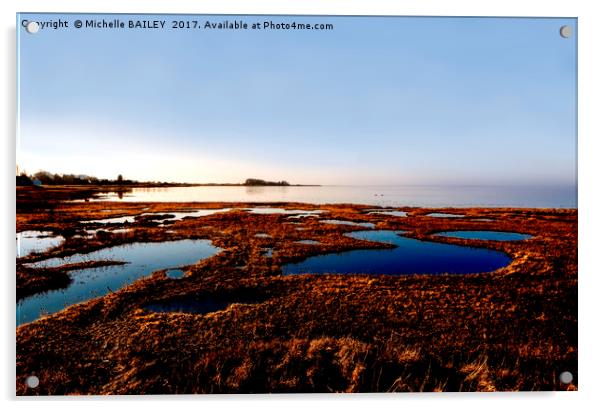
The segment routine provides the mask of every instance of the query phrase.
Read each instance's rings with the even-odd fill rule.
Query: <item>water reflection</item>
[[[502,252],[477,248],[424,241],[403,237],[392,231],[379,230],[375,231],[362,231],[345,234],[346,236],[361,240],[375,241],[393,244],[396,248],[388,249],[352,250],[346,252],[314,256],[300,262],[285,265],[282,269],[283,275],[302,274],[322,274],[326,273],[347,274],[403,275],[408,274],[439,274],[443,273],[462,274],[493,271],[509,264],[511,260],[509,256]]]
[[[532,207],[559,208],[576,208],[577,202],[576,187],[571,185],[546,186],[542,185],[532,186],[210,186],[151,188],[133,188],[131,194],[124,195],[122,200],[134,202],[294,202],[318,204],[333,203],[351,203],[387,207],[419,206],[426,207]],[[92,200],[115,200],[119,196],[114,192]]]
[[[107,294],[108,292],[115,291],[157,270],[193,264],[200,260],[217,254],[220,249],[212,245],[209,240],[180,240],[175,241],[152,243],[136,243],[117,246],[99,250],[88,254],[77,254],[63,258],[54,258],[27,265],[31,267],[56,267],[68,264],[97,260],[109,260],[122,261],[126,263],[112,266],[74,270],[69,273],[73,280],[71,284],[65,289],[51,291],[24,298],[17,303],[17,325],[32,321],[40,317],[42,313],[53,313],[59,311],[68,306]]]
[[[275,194],[286,196],[288,193],[289,186],[245,186],[245,193],[250,196],[264,196],[267,194],[274,194],[274,192],[278,192]]]
[[[59,245],[64,241],[63,237],[54,235],[52,232],[46,231],[36,231],[30,230],[17,233],[16,236],[16,249],[17,257],[24,257],[34,253],[42,253],[50,249]]]

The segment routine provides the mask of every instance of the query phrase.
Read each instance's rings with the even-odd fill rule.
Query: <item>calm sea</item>
[[[298,186],[283,187],[279,186],[258,187],[236,186],[202,186],[196,187],[145,188],[135,188],[130,192],[122,194],[112,193],[101,196],[96,200],[138,202],[299,202],[315,204],[338,203],[349,203],[382,206],[461,207],[526,207],[549,208],[577,208],[577,189],[573,186]]]

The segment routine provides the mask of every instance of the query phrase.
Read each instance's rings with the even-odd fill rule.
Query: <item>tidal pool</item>
[[[52,232],[44,231],[36,231],[30,230],[28,231],[23,231],[16,234],[16,251],[17,257],[25,257],[35,252],[38,253],[42,253],[50,249],[59,245],[64,241],[63,237],[54,235]]]
[[[436,236],[449,237],[455,238],[470,239],[486,240],[497,241],[517,241],[524,240],[528,239],[532,237],[531,235],[513,232],[489,231],[451,231],[447,232],[437,233]]]
[[[207,216],[232,210],[231,208],[224,208],[220,209],[198,209],[193,211],[171,212],[167,212],[166,214],[174,216],[173,217],[165,220],[177,221],[181,220],[187,217],[194,217],[194,218]]]
[[[403,275],[412,274],[440,274],[444,273],[463,274],[494,271],[509,264],[511,259],[508,255],[502,252],[492,250],[424,241],[403,237],[393,231],[377,230],[375,231],[363,231],[348,233],[346,236],[361,240],[373,241],[394,244],[396,247],[392,249],[377,249],[355,250],[338,253],[314,256],[300,262],[287,264],[282,269],[283,275],[304,274],[322,274],[326,273],[349,274]]]
[[[210,257],[218,253],[221,249],[212,245],[209,240],[181,240],[151,243],[136,243],[116,246],[99,250],[86,254],[77,254],[63,258],[54,258],[27,265],[31,267],[56,267],[68,264],[97,260],[112,260],[125,262],[126,264],[102,267],[73,270],[69,272],[73,280],[67,288],[34,295],[22,299],[17,303],[16,316],[17,326],[38,319],[41,315],[54,313],[74,304],[98,297],[119,289],[157,270],[172,268],[193,264],[202,259]]]
[[[185,276],[185,272],[181,269],[170,269],[165,272],[166,277],[167,277],[171,279],[180,279],[184,277]]]
[[[346,225],[357,226],[361,227],[374,228],[375,224],[374,223],[366,222],[355,222],[342,220],[330,219],[328,220],[323,220],[321,221],[322,223],[339,225]]]
[[[295,219],[308,218],[312,217],[315,218],[320,217],[319,214],[314,213],[306,214],[308,213],[305,213],[301,214],[289,216],[288,215],[287,219]]]
[[[302,217],[307,217],[313,215],[318,215],[325,212],[324,210],[312,210],[292,209],[288,209],[269,207],[255,207],[253,208],[248,208],[242,209],[249,213],[256,214],[275,214],[292,215],[296,215],[297,218]]]
[[[123,223],[134,223],[137,217],[150,216],[164,216],[159,220],[161,223],[165,221],[178,221],[183,219],[186,217],[194,217],[192,218],[202,217],[222,212],[226,212],[231,210],[231,208],[223,208],[219,209],[201,209],[177,212],[166,212],[142,213],[138,215],[118,217],[102,219],[82,221],[83,224],[96,223],[102,224]]]
[[[393,210],[389,211],[384,211],[386,210],[380,211],[371,211],[366,214],[371,215],[381,215],[390,216],[403,217],[407,217],[407,212],[401,211],[397,211]]]
[[[82,224],[90,224],[92,223],[105,224],[120,223],[118,224],[127,223],[134,223],[136,215],[132,215],[134,216],[126,216],[109,218],[103,219],[91,220],[81,221]]]
[[[295,242],[299,244],[312,245],[319,245],[320,243],[319,241],[313,240],[300,240]]]
[[[464,217],[466,216],[462,215],[447,213],[440,213],[434,212],[436,213],[430,213],[425,216],[431,217],[442,218],[460,218]]]

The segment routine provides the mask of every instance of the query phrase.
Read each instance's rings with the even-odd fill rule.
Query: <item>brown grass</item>
[[[469,229],[506,230],[532,234],[535,238],[519,242],[478,242],[479,246],[507,252],[513,260],[510,265],[490,274],[407,276],[321,275],[281,276],[281,265],[316,254],[360,248],[381,248],[387,245],[349,239],[343,233],[359,229],[353,226],[324,224],[313,218],[291,220],[285,215],[260,215],[237,211],[178,221],[164,228],[149,220],[133,223],[131,233],[102,233],[89,240],[75,237],[81,228],[78,221],[191,208],[224,208],[224,203],[68,203],[58,199],[49,211],[34,211],[35,206],[17,207],[17,230],[39,229],[65,234],[65,243],[48,254],[28,256],[17,263],[18,291],[29,294],[46,288],[23,278],[33,274],[21,265],[48,256],[61,256],[129,242],[206,238],[225,250],[220,254],[189,267],[186,278],[170,281],[161,270],[123,289],[17,328],[17,394],[132,394],[177,393],[476,391],[547,390],[577,389],[577,211],[549,209],[440,209],[436,211],[467,214],[467,218],[439,219],[425,216],[431,209],[399,208],[411,214],[405,218],[365,214],[368,206],[338,205],[270,204],[279,207],[329,210],[319,218],[375,222],[377,229],[406,230],[409,237],[473,246],[475,241],[429,236],[436,231]],[[200,299],[207,296],[233,300],[228,308],[208,314],[150,313],[143,306],[148,303],[188,297]],[[569,387],[559,384],[558,375],[567,369],[576,376]],[[37,389],[27,389],[23,380],[34,373],[42,381]],[[318,240],[322,244],[308,247],[293,242],[304,239]],[[275,250],[272,258],[263,257],[261,249],[269,245]],[[268,233],[271,238],[256,238],[255,233]],[[257,303],[244,303],[239,299],[256,299]],[[249,204],[227,204],[247,208]]]

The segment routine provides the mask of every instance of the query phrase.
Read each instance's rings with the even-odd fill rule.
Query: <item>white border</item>
[[[312,0],[238,0],[186,1],[89,0],[84,2],[61,0],[4,0],[0,2],[2,33],[2,106],[3,142],[2,150],[2,198],[0,202],[0,248],[3,264],[2,275],[4,279],[3,292],[2,359],[1,397],[11,406],[74,407],[84,405],[96,406],[108,403],[118,408],[140,403],[150,408],[163,407],[167,401],[176,400],[178,405],[258,408],[273,407],[294,407],[343,405],[347,407],[363,407],[373,404],[397,408],[404,404],[419,407],[442,405],[446,408],[502,408],[507,409],[508,405],[529,405],[544,404],[546,408],[586,406],[602,401],[598,393],[600,377],[601,322],[597,313],[602,310],[600,293],[602,272],[595,260],[601,241],[594,235],[602,231],[600,197],[600,139],[602,135],[600,124],[602,113],[600,74],[602,70],[600,47],[602,36],[602,16],[592,0],[532,0],[408,0],[404,1]],[[511,16],[579,17],[579,214],[580,218],[579,235],[579,392],[571,393],[418,394],[310,395],[227,396],[141,397],[14,399],[15,336],[14,331],[14,248],[15,199],[14,182],[16,114],[15,101],[15,14],[19,12],[105,12],[138,13],[309,14],[386,15]]]

